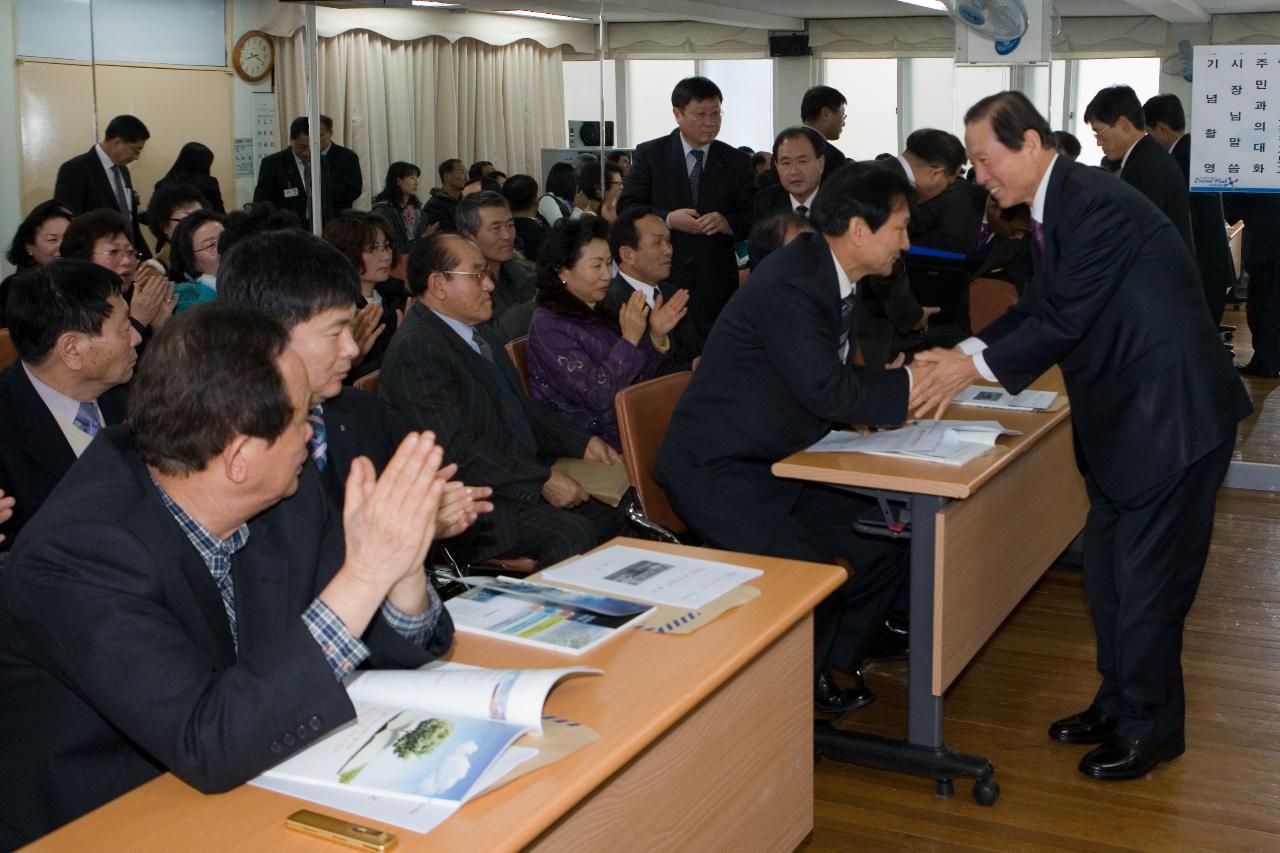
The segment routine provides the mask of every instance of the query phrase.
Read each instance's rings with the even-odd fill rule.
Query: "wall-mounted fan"
[[[954,20],[981,36],[994,42],[996,52],[1003,57],[1015,50],[1028,29],[1028,14],[1021,0],[944,0],[948,12]]]
[[[1181,78],[1188,82],[1192,81],[1194,65],[1193,56],[1193,46],[1189,40],[1181,40],[1178,44],[1178,51],[1163,58],[1161,65],[1162,73]]]

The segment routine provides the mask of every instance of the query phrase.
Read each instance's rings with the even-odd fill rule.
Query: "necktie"
[[[976,248],[983,248],[993,236],[993,231],[989,223],[985,221],[981,224],[976,244]]]
[[[809,208],[805,205],[802,204],[797,206],[796,213],[802,216],[807,216]]]
[[[1038,259],[1043,260],[1045,251],[1043,228],[1041,223],[1032,219],[1030,230]]]
[[[113,165],[112,169],[114,180],[118,206],[122,212],[129,216],[132,214],[132,206],[129,202],[128,195],[124,181],[121,167],[117,165]]]
[[[310,454],[319,471],[324,471],[327,463],[327,434],[321,406],[316,406],[308,416],[308,420],[311,425],[313,433],[308,445]]]
[[[491,345],[474,328],[472,331],[472,340],[476,345],[481,356],[491,364],[495,364],[495,361]]]
[[[486,339],[473,328],[472,338],[493,376],[497,390],[505,405],[516,431],[516,439],[532,452],[537,450],[537,440],[523,407],[522,393],[513,386],[502,369],[497,366],[492,347]]]
[[[856,300],[856,290],[841,300],[840,312],[841,330],[840,334],[838,352],[842,361],[846,360],[849,349],[850,338],[852,329],[853,313]]]
[[[73,424],[92,438],[97,435],[101,427],[94,401],[80,402],[77,413],[74,419]]]
[[[690,153],[693,155],[695,162],[689,174],[689,181],[692,200],[696,208],[699,200],[700,183],[703,173],[703,159],[705,154],[702,150],[696,149],[692,149]]]

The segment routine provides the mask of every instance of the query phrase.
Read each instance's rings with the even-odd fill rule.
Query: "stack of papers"
[[[762,571],[726,564],[615,544],[542,572],[544,579],[640,601],[693,609],[704,606],[749,580],[761,575]]]
[[[955,396],[953,403],[982,407],[1021,411],[1047,411],[1056,399],[1057,393],[1050,391],[1025,390],[1017,395],[1010,394],[1000,388],[985,386],[971,385]]]
[[[835,430],[807,449],[813,452],[858,452],[905,457],[956,466],[961,465],[990,451],[1001,435],[1020,435],[1018,431],[1007,429],[995,421],[940,420],[918,425],[909,425],[898,429],[881,431],[864,436],[852,431]]]

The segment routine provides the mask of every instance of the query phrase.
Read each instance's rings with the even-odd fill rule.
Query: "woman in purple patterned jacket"
[[[639,291],[617,309],[602,303],[613,274],[607,224],[596,216],[576,220],[563,218],[552,230],[539,253],[537,307],[529,327],[527,357],[531,396],[617,448],[619,443],[614,404],[614,394],[632,384],[657,376],[669,352],[668,333],[687,311],[687,293],[682,291],[664,304],[660,296],[651,312]]]

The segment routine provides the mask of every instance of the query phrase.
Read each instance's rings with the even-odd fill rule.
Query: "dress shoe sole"
[[[1159,764],[1173,760],[1182,755],[1185,750],[1185,743],[1174,743],[1165,748],[1161,755],[1142,767],[1128,767],[1121,769],[1111,770],[1091,765],[1082,760],[1078,768],[1080,772],[1089,777],[1101,781],[1124,781],[1143,777],[1156,768]]]
[[[857,699],[849,705],[843,706],[825,706],[819,703],[815,702],[815,710],[820,713],[825,714],[829,714],[840,715],[851,712],[872,703],[876,700],[875,694],[869,690],[864,690],[859,692]]]

